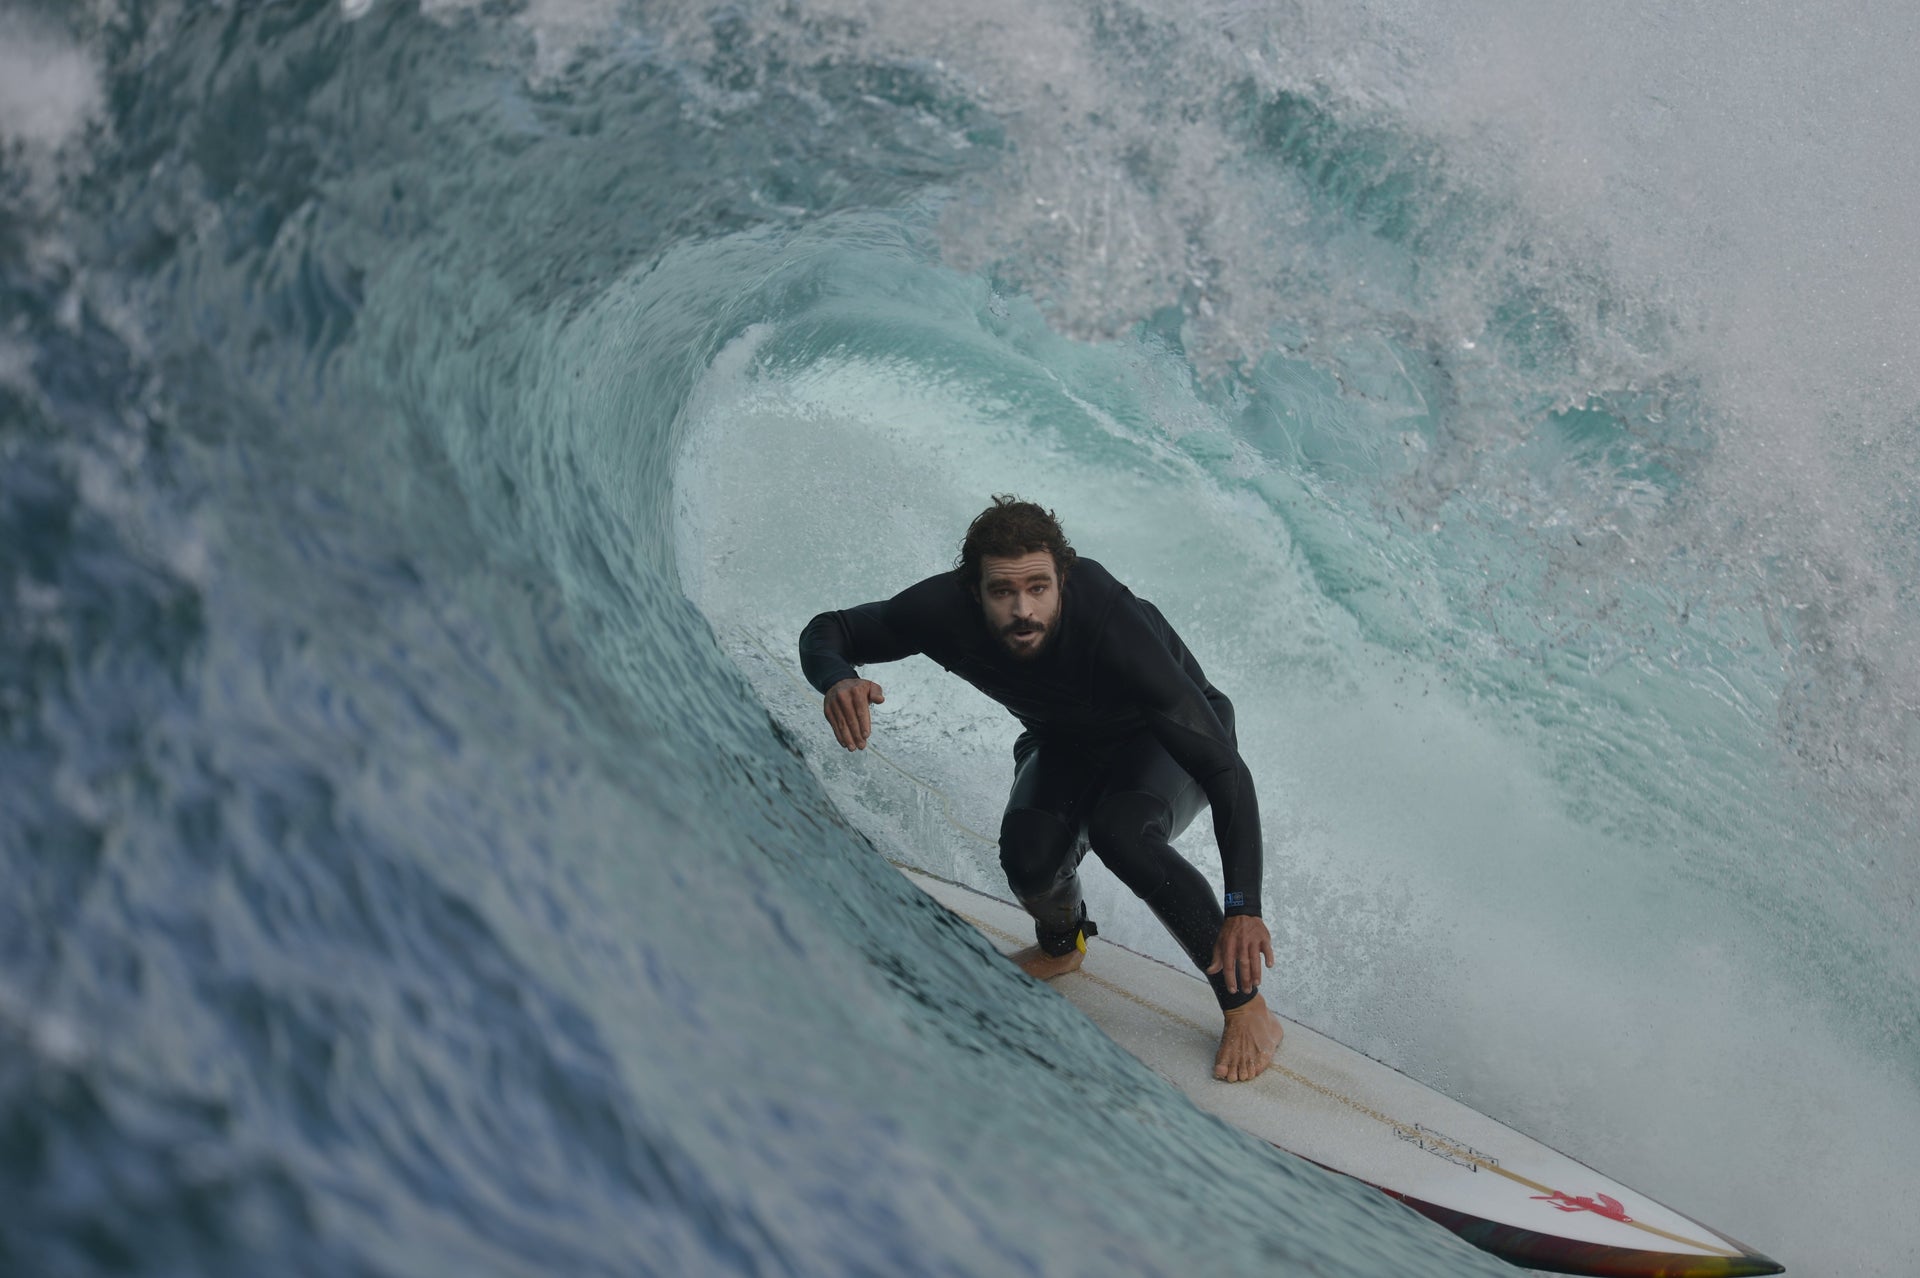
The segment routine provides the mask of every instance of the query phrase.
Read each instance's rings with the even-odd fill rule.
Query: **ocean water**
[[[792,640],[812,612],[883,596],[950,562],[966,521],[998,490],[1055,506],[1077,544],[1166,610],[1234,703],[1262,799],[1281,1007],[1813,1276],[1920,1272],[1906,1198],[1920,1140],[1920,228],[1918,19],[1905,4],[1668,6],[1066,0],[689,4],[584,0],[10,1],[0,19],[0,1275],[1510,1273],[1377,1194],[1243,1138],[1202,1115],[910,890],[891,859],[992,889],[1012,721],[923,661],[888,667],[875,751],[841,755],[797,675]],[[1174,958],[1145,911],[1096,870],[1089,889],[1105,935]],[[1213,875],[1205,824],[1182,845]]]

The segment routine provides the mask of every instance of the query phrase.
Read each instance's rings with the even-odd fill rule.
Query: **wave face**
[[[367,1274],[1508,1272],[1383,1198],[1223,1130],[916,895],[886,857],[999,890],[991,841],[1007,778],[1011,720],[919,661],[890,667],[877,753],[840,758],[789,653],[812,612],[883,596],[943,565],[989,492],[1015,490],[1057,507],[1078,545],[1163,607],[1235,702],[1266,815],[1278,1002],[1345,1040],[1778,1256],[1797,1274],[1911,1272],[1914,1247],[1878,1204],[1920,1143],[1920,630],[1913,197],[1910,15],[1869,4],[1843,29],[1771,3],[1762,15],[1511,15],[1503,5],[1056,3],[923,6],[338,0],[220,5],[105,0],[0,12],[0,568],[9,600],[0,649],[0,1269],[22,1273]],[[1096,871],[1090,891],[1105,935],[1177,960],[1145,911]],[[1204,830],[1182,845],[1214,875]]]

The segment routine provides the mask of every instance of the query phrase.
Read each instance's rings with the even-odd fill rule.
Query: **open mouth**
[[[1002,630],[1002,639],[1015,651],[1037,650],[1046,636],[1046,627],[1027,625],[1010,627]]]

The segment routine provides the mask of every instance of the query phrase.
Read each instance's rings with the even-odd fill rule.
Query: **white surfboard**
[[[1278,1147],[1378,1188],[1486,1250],[1525,1267],[1573,1274],[1716,1278],[1782,1273],[1778,1263],[1363,1055],[1284,1017],[1285,1037],[1273,1067],[1252,1082],[1227,1085],[1210,1075],[1221,1020],[1209,986],[1198,976],[1095,938],[1082,968],[1051,983],[1110,1037],[1209,1113]],[[909,879],[1008,953],[1032,944],[1032,923],[1020,908],[919,872],[906,869]]]

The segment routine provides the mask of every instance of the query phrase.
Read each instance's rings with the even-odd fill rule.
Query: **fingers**
[[[845,749],[854,749],[854,731],[846,700],[841,689],[836,688],[828,694],[824,706],[824,711],[838,743]]]
[[[843,686],[837,685],[827,693],[823,703],[823,712],[833,732],[837,742],[842,748],[850,750],[854,748],[853,724],[849,714]]]
[[[829,690],[824,701],[823,710],[839,744],[847,750],[864,749],[871,734],[872,727],[869,702],[883,702],[885,698],[878,684],[863,680],[848,679]]]
[[[1275,960],[1270,934],[1263,924],[1254,935],[1248,937],[1245,955],[1246,969],[1245,988],[1249,991],[1257,990],[1262,976],[1262,966],[1271,970]]]
[[[841,709],[846,726],[847,739],[844,744],[850,749],[864,749],[871,734],[871,723],[865,701],[859,696],[857,687],[843,698]]]
[[[1257,960],[1249,963],[1240,952],[1241,945],[1224,937],[1216,944],[1212,962],[1205,970],[1208,975],[1222,974],[1227,992],[1238,993],[1242,987],[1241,973],[1244,965],[1246,972],[1257,972]],[[1252,989],[1257,982],[1257,977],[1247,982],[1246,988]]]
[[[1221,974],[1228,993],[1255,992],[1259,987],[1262,965],[1270,968],[1275,964],[1270,934],[1257,919],[1245,924],[1229,919],[1216,943],[1211,964],[1205,969],[1208,975]]]
[[[870,704],[884,701],[884,695],[879,685],[870,681],[861,681],[852,689],[854,702],[857,708],[859,729],[856,748],[864,749],[872,733],[872,723]]]

